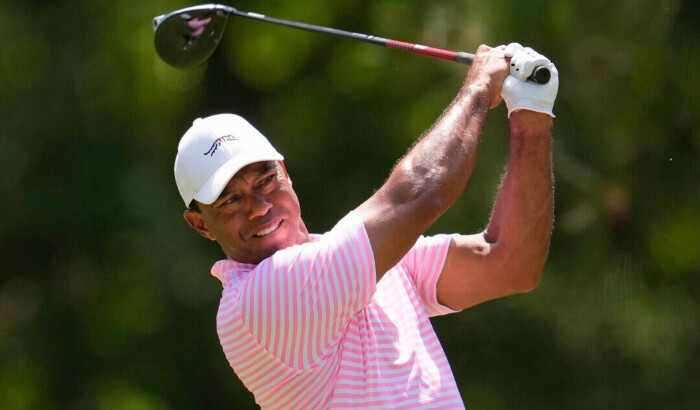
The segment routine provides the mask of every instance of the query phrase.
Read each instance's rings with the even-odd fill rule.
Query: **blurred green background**
[[[464,66],[361,43],[243,19],[231,19],[222,44],[207,65],[186,72],[167,67],[154,53],[151,17],[197,3],[174,0],[1,2],[0,111],[0,199],[2,206],[0,226],[0,409],[243,409],[255,407],[251,396],[227,365],[214,328],[221,285],[208,271],[222,251],[186,226],[171,170],[178,140],[194,118],[222,112],[242,113],[284,152],[309,230],[322,233],[379,187],[396,160],[428,128],[456,94],[467,72]],[[700,3],[689,0],[589,1],[384,0],[362,1],[242,0],[229,4],[242,10],[472,53],[482,43],[497,45],[517,41],[543,52],[556,63],[562,75],[555,122],[556,223],[549,258],[540,287],[532,293],[490,302],[434,322],[469,409],[695,409],[700,404],[700,107]],[[505,161],[508,140],[504,106],[490,113],[474,175],[461,200],[430,232],[474,232],[484,227]]]

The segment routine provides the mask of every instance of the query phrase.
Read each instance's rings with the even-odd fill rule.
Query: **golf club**
[[[241,11],[227,5],[215,4],[205,4],[185,8],[155,17],[153,21],[156,51],[165,62],[176,68],[192,68],[206,61],[212,54],[218,45],[224,32],[229,14],[233,15],[315,32],[343,37],[423,55],[452,61],[470,66],[475,54],[447,50],[363,34],[270,17],[257,13]],[[551,74],[547,68],[541,66],[535,68],[528,80],[537,83],[543,84],[549,81]]]

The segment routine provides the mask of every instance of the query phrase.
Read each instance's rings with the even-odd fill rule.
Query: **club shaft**
[[[347,38],[400,50],[451,61],[466,65],[471,65],[474,55],[470,53],[453,51],[422,45],[410,43],[354,32],[347,31],[304,23],[271,17],[257,13],[243,11],[235,9],[230,9],[229,13],[242,17],[263,21],[271,23],[305,30],[313,32],[328,34],[340,37]]]

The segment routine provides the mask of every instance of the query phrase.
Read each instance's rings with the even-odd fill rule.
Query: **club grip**
[[[551,77],[551,72],[547,67],[539,66],[534,69],[532,74],[529,76],[527,80],[536,83],[540,84],[544,84],[548,83]],[[470,53],[464,52],[457,52],[455,55],[454,60],[458,63],[470,66],[473,62],[475,55]]]
[[[544,84],[548,83],[551,77],[551,72],[547,67],[539,66],[534,69],[532,74],[528,78],[528,80],[539,84]]]
[[[469,66],[473,63],[473,59],[475,58],[475,54],[464,52],[456,52],[454,60],[458,63],[463,64]]]

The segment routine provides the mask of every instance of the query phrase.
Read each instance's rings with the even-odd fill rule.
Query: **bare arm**
[[[499,188],[491,217],[485,232],[475,235],[459,237],[453,241],[442,273],[437,285],[438,299],[440,303],[457,310],[463,309],[491,299],[532,290],[537,286],[547,254],[551,235],[553,214],[553,183],[551,153],[551,135],[552,120],[548,115],[525,110],[514,112],[510,118],[511,135],[507,169]]]
[[[489,109],[500,104],[500,87],[509,70],[503,50],[481,46],[460,93],[435,124],[395,167],[385,184],[369,199],[355,210],[363,221],[373,248],[378,279],[401,259],[425,230],[457,200],[471,174],[481,134]]]

